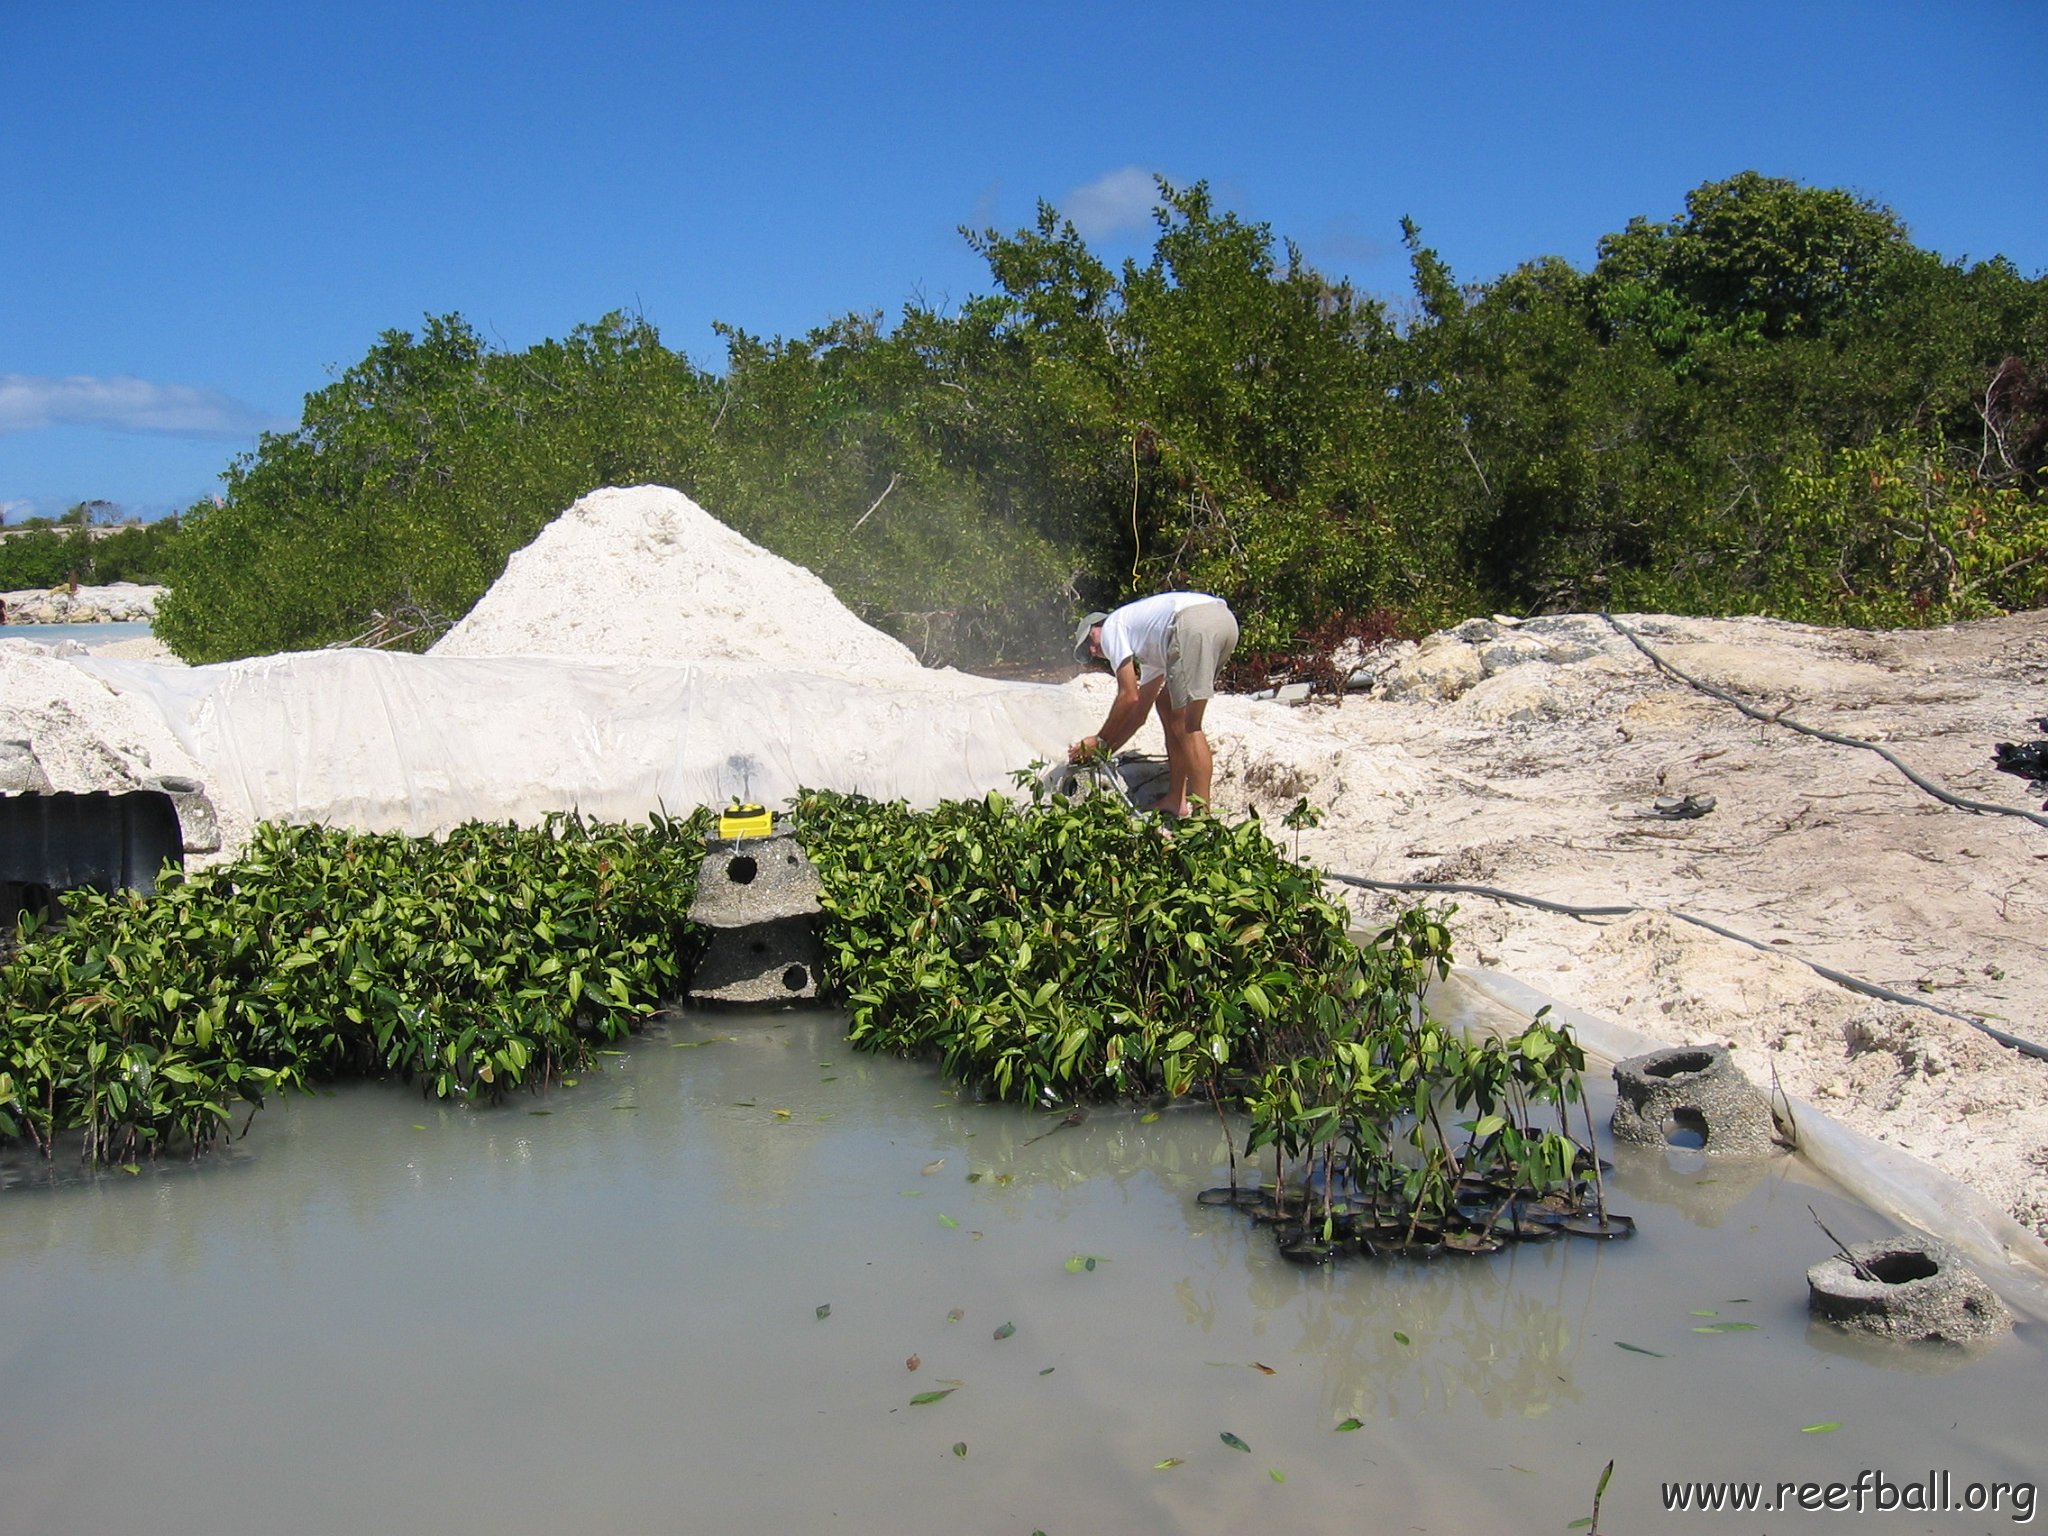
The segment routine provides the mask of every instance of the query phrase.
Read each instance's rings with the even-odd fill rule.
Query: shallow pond
[[[927,1068],[851,1052],[836,1014],[678,1015],[568,1089],[477,1113],[435,1105],[402,1088],[362,1086],[271,1106],[226,1156],[96,1178],[12,1162],[0,1203],[0,1525],[13,1536],[220,1533],[798,1531],[909,1532],[1561,1531],[1583,1515],[1610,1456],[1602,1529],[1851,1530],[1839,1514],[1703,1519],[1662,1513],[1659,1482],[1681,1479],[1853,1480],[1866,1467],[1897,1483],[1945,1467],[1955,1483],[2035,1477],[2042,1348],[2032,1326],[1978,1356],[1862,1349],[1807,1323],[1803,1269],[1829,1252],[1808,1204],[1848,1243],[1884,1234],[1881,1220],[1781,1161],[1748,1172],[1705,1168],[1692,1153],[1618,1155],[1613,1202],[1641,1223],[1627,1243],[1568,1239],[1487,1258],[1297,1269],[1243,1216],[1194,1201],[1224,1175],[1220,1127],[1205,1111],[1102,1110],[1045,1136],[1059,1117],[963,1102]],[[2007,1516],[1886,1519],[1882,1530],[2006,1530]]]
[[[150,621],[109,621],[97,622],[46,624],[0,624],[0,638],[28,639],[51,645],[67,639],[94,645],[145,637],[154,633]]]

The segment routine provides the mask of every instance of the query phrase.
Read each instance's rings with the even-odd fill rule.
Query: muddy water
[[[679,1018],[570,1088],[482,1113],[439,1108],[400,1088],[354,1088],[266,1110],[234,1152],[201,1164],[86,1180],[12,1166],[0,1202],[0,1525],[12,1536],[217,1533],[908,1532],[1559,1531],[1586,1512],[1602,1464],[1616,1460],[1603,1529],[1861,1529],[1837,1513],[1732,1520],[1662,1514],[1657,1483],[1669,1479],[1851,1480],[1866,1467],[1898,1482],[1944,1467],[1963,1482],[2038,1475],[2041,1347],[2030,1329],[1977,1357],[1859,1350],[1807,1324],[1802,1270],[1827,1252],[1808,1204],[1847,1242],[1882,1234],[1879,1219],[1789,1169],[1709,1170],[1691,1154],[1619,1156],[1614,1198],[1643,1228],[1628,1244],[1568,1240],[1483,1260],[1297,1270],[1237,1214],[1193,1203],[1222,1174],[1223,1138],[1204,1113],[1104,1111],[1025,1146],[1057,1118],[961,1102],[926,1068],[851,1053],[830,1014]],[[1876,1521],[1883,1530],[2006,1530],[2010,1520],[1985,1516]],[[1754,1332],[1696,1333],[1716,1320],[1756,1324]]]

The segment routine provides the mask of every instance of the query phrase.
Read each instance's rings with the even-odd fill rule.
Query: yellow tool
[[[721,813],[718,825],[718,836],[726,839],[767,836],[772,833],[774,815],[758,804],[735,801]]]

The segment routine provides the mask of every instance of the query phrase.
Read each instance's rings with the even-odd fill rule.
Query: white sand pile
[[[743,538],[678,491],[657,485],[592,491],[559,516],[527,547],[513,554],[505,571],[476,607],[431,649],[433,655],[752,661],[790,669],[855,673],[915,669],[919,663],[910,649],[859,620],[818,577]]]

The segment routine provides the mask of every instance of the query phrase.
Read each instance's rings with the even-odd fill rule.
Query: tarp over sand
[[[214,800],[246,820],[312,821],[423,835],[473,819],[534,820],[548,812],[573,809],[606,819],[637,819],[662,808],[676,814],[743,795],[774,807],[803,786],[854,790],[922,805],[1009,788],[1011,772],[1037,759],[1055,759],[1098,722],[1101,704],[1080,689],[989,681],[946,671],[901,671],[859,680],[734,662],[572,661],[532,657],[465,658],[334,649],[190,668],[91,658],[73,661],[132,699],[149,701],[203,772]]]

